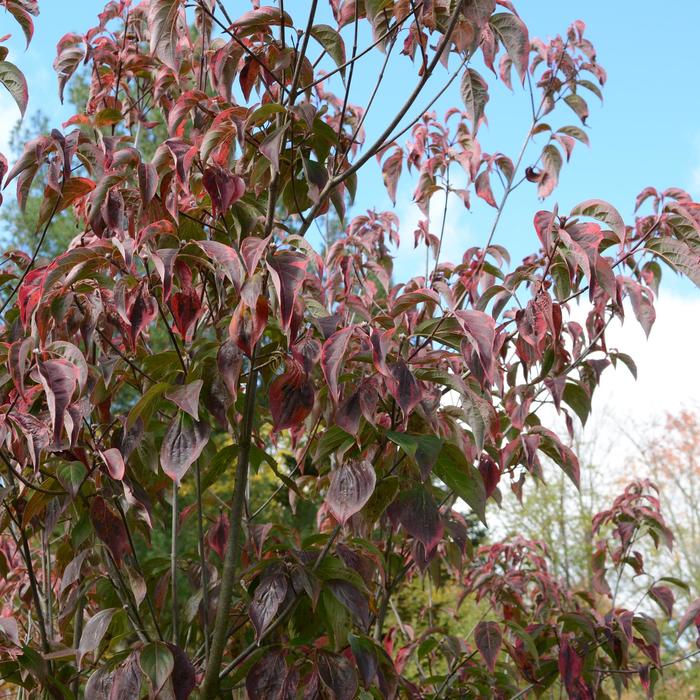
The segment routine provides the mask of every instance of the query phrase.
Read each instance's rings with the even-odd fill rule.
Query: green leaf
[[[571,210],[571,216],[581,215],[592,218],[602,222],[608,225],[618,237],[622,243],[626,238],[626,229],[624,221],[617,209],[610,204],[602,200],[596,199],[591,199],[580,203]]]
[[[591,401],[589,396],[580,384],[568,382],[565,386],[563,393],[563,399],[574,411],[581,421],[584,426],[591,411]]]
[[[0,62],[0,81],[9,92],[19,107],[22,117],[25,114],[28,103],[28,88],[26,80],[22,72],[13,63],[4,60]]]
[[[438,457],[434,470],[435,474],[458,496],[468,504],[484,524],[486,524],[485,513],[486,493],[482,477],[478,469],[469,463],[459,448],[452,443],[445,443]]]
[[[442,439],[432,435],[424,435],[404,433],[389,431],[387,434],[387,438],[399,446],[402,450],[410,459],[416,463],[421,472],[423,479],[426,479],[432,470],[444,443]]]
[[[344,41],[339,32],[329,25],[321,24],[312,27],[310,35],[320,43],[339,68],[346,62],[346,54]],[[345,70],[343,67],[340,72],[344,80]]]
[[[131,427],[135,424],[139,417],[142,417],[146,426],[161,396],[170,388],[170,384],[163,382],[159,382],[149,388],[129,413],[127,421],[127,428]]]
[[[144,674],[149,679],[155,696],[157,697],[159,693],[173,672],[174,664],[173,656],[170,650],[164,643],[156,641],[146,645],[141,650],[139,656],[139,664]]]

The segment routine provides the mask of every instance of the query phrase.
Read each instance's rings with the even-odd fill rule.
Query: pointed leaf
[[[23,117],[27,109],[29,94],[26,80],[23,74],[13,63],[4,60],[0,62],[0,83],[5,87],[16,102]]]
[[[248,610],[251,621],[256,631],[256,638],[259,640],[268,626],[275,618],[287,595],[288,585],[287,577],[282,573],[274,573],[270,575],[265,575],[256,589]]]
[[[345,524],[349,518],[361,510],[371,497],[376,483],[376,475],[373,467],[369,461],[352,461],[344,463],[332,472],[330,484],[325,500],[331,513],[341,524]]]
[[[475,628],[474,636],[476,645],[485,662],[490,672],[494,674],[495,668],[496,660],[501,647],[502,639],[502,632],[499,624],[493,621],[481,621]]]
[[[82,658],[87,654],[97,650],[108,629],[114,615],[119,610],[116,608],[108,608],[110,609],[101,610],[88,620],[83,630],[80,640],[77,657],[79,667]]]
[[[330,394],[335,404],[337,404],[339,397],[338,377],[344,356],[350,339],[354,331],[354,325],[340,330],[331,335],[324,343],[321,356],[321,364],[324,375],[328,384]]]
[[[207,423],[194,421],[184,413],[179,413],[172,420],[167,430],[160,449],[160,461],[164,472],[179,485],[182,479],[192,464],[198,459],[207,443],[209,438],[210,429]]]
[[[199,402],[199,398],[203,383],[203,381],[198,379],[185,385],[176,387],[166,392],[165,397],[174,403],[180,408],[192,417],[195,421],[199,420],[198,408]]]

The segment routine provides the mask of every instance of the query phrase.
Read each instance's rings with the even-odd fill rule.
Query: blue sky
[[[609,77],[602,109],[591,99],[592,113],[589,119],[591,147],[577,146],[571,163],[564,167],[559,188],[544,204],[537,201],[532,186],[522,186],[509,201],[495,240],[510,247],[516,262],[536,245],[531,221],[534,211],[558,204],[563,212],[585,198],[603,198],[613,203],[629,218],[635,196],[645,185],[685,187],[700,197],[700,98],[696,62],[696,31],[700,23],[700,4],[692,0],[673,0],[673,11],[661,11],[659,5],[650,1],[576,2],[569,0],[522,0],[515,4],[534,36],[547,37],[564,31],[572,19],[583,19]],[[94,25],[104,2],[94,0],[43,0],[34,40],[26,53],[20,31],[0,14],[2,32],[13,31],[10,56],[26,73],[30,86],[30,112],[41,108],[57,126],[71,114],[59,104],[53,64],[56,41],[67,31],[81,32]],[[497,83],[492,90],[489,123],[479,132],[485,151],[499,150],[514,157],[528,126],[529,97],[524,90],[509,91]],[[416,80],[404,57],[392,62],[367,124],[368,138],[378,134]],[[494,211],[477,201],[471,212],[456,204],[450,208],[448,254],[455,256],[464,248],[484,242],[490,227]],[[397,265],[408,274],[423,269],[412,249],[412,224],[419,217],[409,203],[414,184],[406,177],[402,178],[397,213],[407,222],[403,232],[405,241]],[[374,166],[359,189],[355,210],[391,208]],[[364,103],[380,66],[369,57],[363,61],[355,77],[351,100]],[[18,111],[3,94],[0,104],[5,117],[0,125],[0,149],[4,145]],[[286,8],[299,24],[306,20],[307,0],[286,0]],[[460,103],[456,83],[437,105],[438,113]],[[669,279],[669,290],[700,297],[690,285]],[[440,73],[426,94],[431,97],[445,73]],[[552,124],[577,123],[573,114]],[[236,8],[241,4],[228,0],[228,6]],[[433,230],[439,229],[439,221],[433,221]],[[434,206],[436,220],[440,206]]]
[[[700,96],[697,54],[697,29],[700,25],[700,1],[678,0],[663,5],[649,0],[585,1],[561,0],[519,0],[517,8],[535,36],[546,37],[563,32],[572,20],[583,19],[609,77],[603,108],[591,101],[590,131],[591,147],[578,146],[553,196],[540,204],[531,189],[523,187],[509,201],[495,240],[511,248],[515,262],[535,248],[536,238],[531,224],[534,211],[558,205],[563,212],[586,198],[603,198],[617,206],[629,220],[636,194],[645,186],[680,186],[700,198]],[[700,390],[700,376],[687,371],[687,355],[700,345],[700,328],[688,320],[700,317],[700,293],[694,287],[667,274],[658,303],[658,321],[648,341],[633,320],[614,330],[610,342],[636,357],[640,379],[634,383],[624,369],[609,375],[594,403],[594,414],[604,426],[602,432],[620,444],[618,425],[642,430],[667,410],[677,410],[680,405],[696,405]],[[11,30],[17,34],[10,41],[11,57],[25,72],[30,82],[30,112],[41,108],[58,127],[70,114],[59,105],[53,62],[56,42],[67,31],[83,32],[94,24],[103,3],[93,0],[42,0],[42,14],[36,24],[36,36],[28,52],[24,52],[23,40],[0,12],[0,34]],[[515,155],[528,127],[529,97],[518,88],[513,95],[497,84],[492,93],[489,124],[479,132],[485,149]],[[467,246],[484,244],[493,219],[493,209],[477,203],[470,212],[456,205],[449,209],[446,254],[454,261]],[[369,139],[378,134],[414,84],[415,77],[403,60],[391,68],[367,124]],[[419,219],[410,201],[414,183],[402,178],[397,211],[402,218],[405,241],[396,261],[399,275],[419,274],[423,268],[423,256],[412,251],[412,225]],[[371,167],[358,192],[356,210],[391,207],[375,166]],[[373,86],[379,65],[365,59],[356,74],[352,99],[361,104]],[[10,98],[0,92],[0,150],[6,150],[7,138],[19,113]],[[306,0],[286,0],[286,9],[301,23],[309,6]],[[460,103],[456,87],[442,99],[437,112]],[[241,0],[224,0],[229,7],[243,7]]]

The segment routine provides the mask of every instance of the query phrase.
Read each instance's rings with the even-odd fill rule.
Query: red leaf
[[[219,557],[223,561],[230,528],[228,517],[222,513],[215,521],[208,531],[207,536],[207,540],[209,544]]]
[[[501,40],[514,64],[522,83],[524,82],[528,67],[528,58],[530,50],[530,43],[528,29],[521,19],[514,14],[506,13],[497,13],[490,18],[489,23],[496,36]]]
[[[314,391],[311,383],[296,363],[290,362],[288,371],[280,376],[270,385],[269,394],[269,403],[275,431],[298,427],[312,410],[314,402]]]
[[[325,500],[331,513],[341,524],[345,524],[349,518],[361,510],[369,500],[374,490],[376,482],[376,476],[373,466],[367,461],[347,461],[332,472],[328,491]]]
[[[700,597],[692,602],[679,622],[677,634],[679,637],[691,623],[700,624]]]
[[[212,206],[212,214],[214,217],[226,214],[232,205],[242,197],[245,191],[245,185],[242,178],[223,168],[217,165],[206,167],[202,179],[202,184],[211,198]]]
[[[268,267],[277,296],[280,308],[280,317],[282,328],[287,332],[290,324],[297,294],[304,280],[307,261],[305,257],[298,254],[286,251],[276,253],[268,259]]]
[[[139,191],[141,196],[142,204],[144,208],[148,206],[156,194],[158,183],[158,174],[155,166],[151,163],[140,163],[137,170],[138,177]]]
[[[123,457],[119,449],[115,448],[110,448],[100,453],[107,467],[109,473],[112,479],[119,481],[123,479],[125,472],[125,466]]]
[[[183,4],[180,0],[152,0],[148,6],[148,27],[150,31],[150,51],[177,73],[179,65],[179,57],[177,48],[178,38],[178,22]]]
[[[345,352],[354,330],[354,325],[335,332],[330,338],[324,342],[321,357],[321,364],[324,375],[328,384],[330,394],[335,404],[337,404],[339,397],[338,377]]]
[[[567,636],[563,635],[560,642],[559,661],[559,672],[568,694],[572,697],[579,697],[578,691],[580,686],[583,667],[583,660],[569,643]]]
[[[387,383],[392,394],[403,411],[404,416],[408,416],[416,406],[422,400],[422,393],[418,383],[405,362],[400,360],[391,366],[391,374],[394,381],[388,381]]]
[[[111,508],[105,499],[100,496],[95,496],[92,500],[90,508],[90,517],[96,534],[108,547],[117,565],[121,564],[123,558],[129,551],[129,541],[123,521]]]
[[[210,429],[208,424],[194,421],[184,413],[178,412],[171,422],[167,430],[160,449],[160,461],[164,472],[179,485],[181,480],[189,468],[200,456],[208,441]]]
[[[384,162],[382,166],[382,173],[385,186],[392,203],[396,205],[396,196],[398,181],[402,172],[403,152],[401,148],[397,147],[392,153]]]
[[[178,333],[185,341],[189,341],[196,322],[203,312],[203,308],[200,300],[200,296],[195,289],[191,288],[190,289],[172,294],[168,301],[169,307],[173,316],[175,329]]]
[[[502,643],[502,632],[499,624],[493,621],[481,621],[475,628],[474,636],[476,645],[486,664],[490,672],[494,674],[496,661]]]
[[[649,591],[651,598],[655,600],[669,618],[672,616],[673,606],[675,601],[675,597],[671,589],[666,586],[654,586]]]
[[[216,241],[197,241],[197,245],[199,245],[206,254],[223,268],[224,272],[237,290],[240,290],[243,279],[243,267],[238,253],[231,247]]]
[[[497,204],[490,184],[490,174],[488,170],[483,170],[477,177],[475,181],[476,194],[490,205],[496,208]]]

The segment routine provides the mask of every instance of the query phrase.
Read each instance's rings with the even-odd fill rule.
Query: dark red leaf
[[[231,340],[226,340],[221,344],[217,353],[217,367],[221,377],[234,402],[238,392],[238,382],[243,363],[243,357],[240,348]]]
[[[269,403],[275,431],[298,427],[311,412],[314,402],[314,394],[313,385],[296,363],[292,361],[288,366],[288,370],[272,382],[269,389]]]
[[[200,296],[195,289],[191,288],[185,291],[180,291],[172,294],[168,302],[173,317],[175,329],[178,333],[185,341],[189,341],[196,322],[202,314],[203,308],[201,303]]]
[[[362,629],[366,631],[369,626],[370,620],[370,616],[369,605],[366,596],[352,584],[346,581],[338,579],[328,580],[327,584],[335,597],[348,609]]]
[[[243,195],[245,191],[245,185],[242,178],[223,168],[217,165],[206,167],[202,178],[202,182],[212,202],[212,216],[225,215],[229,210],[232,204],[239,200]]]
[[[225,514],[221,514],[209,529],[207,535],[207,540],[209,544],[219,557],[223,561],[230,528],[228,518]]]
[[[501,647],[502,639],[502,633],[499,623],[492,621],[482,621],[477,624],[474,633],[475,643],[487,666],[490,672],[494,674],[495,668],[496,660]]]
[[[282,251],[268,258],[268,268],[277,296],[280,308],[280,319],[283,330],[288,331],[297,295],[305,277],[307,262],[305,258],[299,254],[286,251]]]
[[[124,556],[130,551],[129,541],[124,524],[120,516],[115,513],[102,496],[96,496],[91,500],[90,517],[96,534],[107,546],[111,552],[116,564],[120,565]]]

